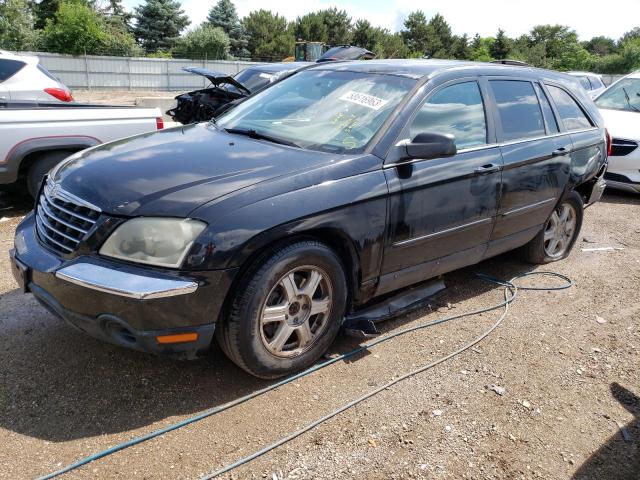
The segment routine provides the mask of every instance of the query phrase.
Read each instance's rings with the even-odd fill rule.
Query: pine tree
[[[509,55],[513,48],[513,44],[512,40],[505,35],[505,30],[499,29],[495,39],[495,41],[491,47],[490,52],[493,58],[498,59],[506,59]]]
[[[180,33],[191,23],[178,1],[172,0],[146,0],[144,4],[136,7],[135,17],[137,21],[134,31],[136,37],[142,46],[149,52],[155,52],[159,50],[168,50],[175,46],[179,38]]]
[[[228,36],[230,40],[230,54],[236,57],[248,57],[250,54],[247,49],[248,43],[248,37],[244,28],[239,19],[235,6],[231,0],[219,0],[210,10],[207,21],[213,26],[221,28]]]

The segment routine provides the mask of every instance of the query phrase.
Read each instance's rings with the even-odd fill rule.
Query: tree
[[[351,35],[351,17],[343,10],[339,10],[335,7],[324,10],[321,10],[319,13],[327,29],[327,43],[332,46],[350,43]]]
[[[38,34],[34,29],[34,18],[32,10],[26,0],[2,0],[0,3],[0,48],[17,51],[35,49],[38,39]]]
[[[595,55],[602,56],[611,54],[616,52],[617,48],[616,43],[613,39],[603,36],[597,36],[599,37],[594,37],[590,40],[584,43],[586,50]]]
[[[507,37],[503,29],[499,29],[490,51],[493,58],[498,59],[504,59],[508,58],[511,51],[513,47],[513,43],[511,39]]]
[[[532,29],[529,35],[529,46],[532,47],[538,45],[542,45],[545,50],[545,56],[549,59],[559,58],[567,45],[578,42],[578,38],[576,32],[572,30],[567,26],[557,25],[538,25]]]
[[[410,13],[404,23],[405,29],[400,32],[410,52],[422,56],[425,54],[429,40],[430,30],[427,24],[427,20],[424,12],[418,10]]]
[[[54,19],[55,15],[59,8],[60,0],[42,0],[39,2],[33,2],[34,7],[35,21],[35,29],[44,29],[46,25],[47,20],[51,20]]]
[[[180,33],[190,24],[188,17],[182,9],[180,3],[174,0],[145,0],[145,3],[135,8],[135,16],[137,23],[134,29],[134,33],[137,39],[147,52],[152,52],[161,49],[170,49],[175,46],[179,38]]]
[[[455,59],[460,60],[468,60],[472,58],[472,52],[469,43],[469,39],[465,33],[462,37],[454,36],[450,53]]]
[[[296,19],[295,26],[295,36],[297,40],[304,41],[328,43],[328,30],[323,17],[319,12],[312,12]]]
[[[381,40],[380,35],[381,32],[374,28],[368,20],[359,19],[355,23],[352,34],[352,40],[353,44],[367,49],[373,51],[375,48],[377,43]]]
[[[231,0],[219,0],[210,10],[207,21],[212,26],[221,28],[230,39],[230,53],[235,57],[245,57],[249,56],[249,51],[247,50],[248,38],[246,33],[239,19],[234,5]]]
[[[621,45],[627,41],[628,40],[636,39],[640,38],[640,27],[636,27],[631,30],[627,32],[620,38],[618,43]]]
[[[289,28],[288,22],[285,17],[279,15],[262,9],[257,11],[252,12],[242,20],[243,25],[249,37],[248,49],[254,59],[275,60],[279,61],[293,54],[295,41],[293,28]]]
[[[442,15],[437,14],[427,23],[427,39],[425,53],[429,58],[449,58],[453,40],[451,28]]]
[[[115,26],[115,28],[120,28],[129,32],[129,33],[133,33],[132,21],[135,15],[126,10],[122,3],[122,0],[109,0],[106,7],[102,8],[101,12],[106,18],[109,23]]]
[[[106,31],[101,16],[92,8],[83,3],[76,1],[61,1],[53,19],[48,19],[43,34],[42,43],[47,50],[60,53],[80,54],[87,53],[98,53],[108,44],[109,36]]]
[[[378,58],[405,58],[410,54],[400,33],[392,33],[386,29],[379,29],[380,33],[379,38],[373,50]]]
[[[493,42],[493,38],[482,38],[477,33],[471,43],[470,50],[470,59],[476,61],[483,62],[487,62],[493,60],[490,52],[492,47]]]
[[[175,54],[183,58],[196,59],[214,59],[212,60],[225,59],[228,57],[230,48],[230,39],[226,33],[219,27],[215,27],[208,23],[204,23],[181,38],[178,43],[175,49]]]

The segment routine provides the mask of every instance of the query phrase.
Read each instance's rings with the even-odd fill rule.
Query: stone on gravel
[[[444,412],[441,410],[434,410],[432,413],[432,414],[434,417],[438,417],[442,416]]]
[[[598,316],[596,316],[596,322],[599,324],[606,324],[607,322],[607,320],[602,317]]]
[[[505,388],[494,384],[489,384],[491,385],[487,385],[486,388],[492,391],[493,391],[500,396],[504,396],[506,392],[506,390]]]

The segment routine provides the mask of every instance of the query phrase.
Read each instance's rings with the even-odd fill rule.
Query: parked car
[[[285,62],[281,63],[269,63],[249,67],[234,76],[199,67],[189,67],[183,68],[184,71],[205,77],[211,82],[211,86],[207,88],[190,92],[176,97],[177,106],[166,112],[173,120],[186,125],[210,120],[220,113],[231,104],[261,90],[277,80],[302,68],[313,65],[311,62]]]
[[[0,102],[0,188],[14,187],[26,184],[29,193],[35,197],[45,174],[58,163],[70,155],[81,150],[124,137],[163,128],[163,124],[160,109],[58,103],[8,102]]]
[[[14,54],[0,50],[0,101],[28,101],[51,102],[57,101],[64,102],[70,102],[74,100],[70,90],[58,79],[40,64],[39,57]]]
[[[640,72],[636,72],[623,78],[612,85],[596,99],[596,104],[605,122],[606,127],[613,138],[612,143],[612,150],[609,157],[609,165],[605,178],[609,187],[636,193],[640,193],[640,151],[638,147],[640,143]]]
[[[582,86],[587,92],[592,99],[594,99],[603,92],[606,88],[603,81],[602,76],[594,73],[586,72],[573,71],[571,72],[567,72],[568,74],[577,78]]]
[[[394,291],[519,247],[526,260],[542,264],[566,258],[580,234],[584,205],[601,199],[608,144],[600,113],[570,75],[519,67],[436,60],[373,60],[368,62],[324,63],[305,69],[250,97],[213,122],[140,135],[75,154],[49,173],[35,210],[17,228],[11,264],[18,284],[50,309],[90,335],[125,347],[190,358],[208,349],[215,337],[229,357],[247,372],[264,379],[282,376],[312,365],[326,352],[338,332],[344,317]]]

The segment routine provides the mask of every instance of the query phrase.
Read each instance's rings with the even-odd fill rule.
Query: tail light
[[[70,91],[60,88],[48,88],[44,90],[46,93],[63,102],[73,102],[73,97]]]
[[[612,138],[610,134],[606,128],[605,130],[607,141],[607,154],[608,156],[612,156],[613,150],[613,145]]]
[[[161,130],[164,129],[164,121],[162,117],[157,117],[156,120],[156,128],[157,130]]]

